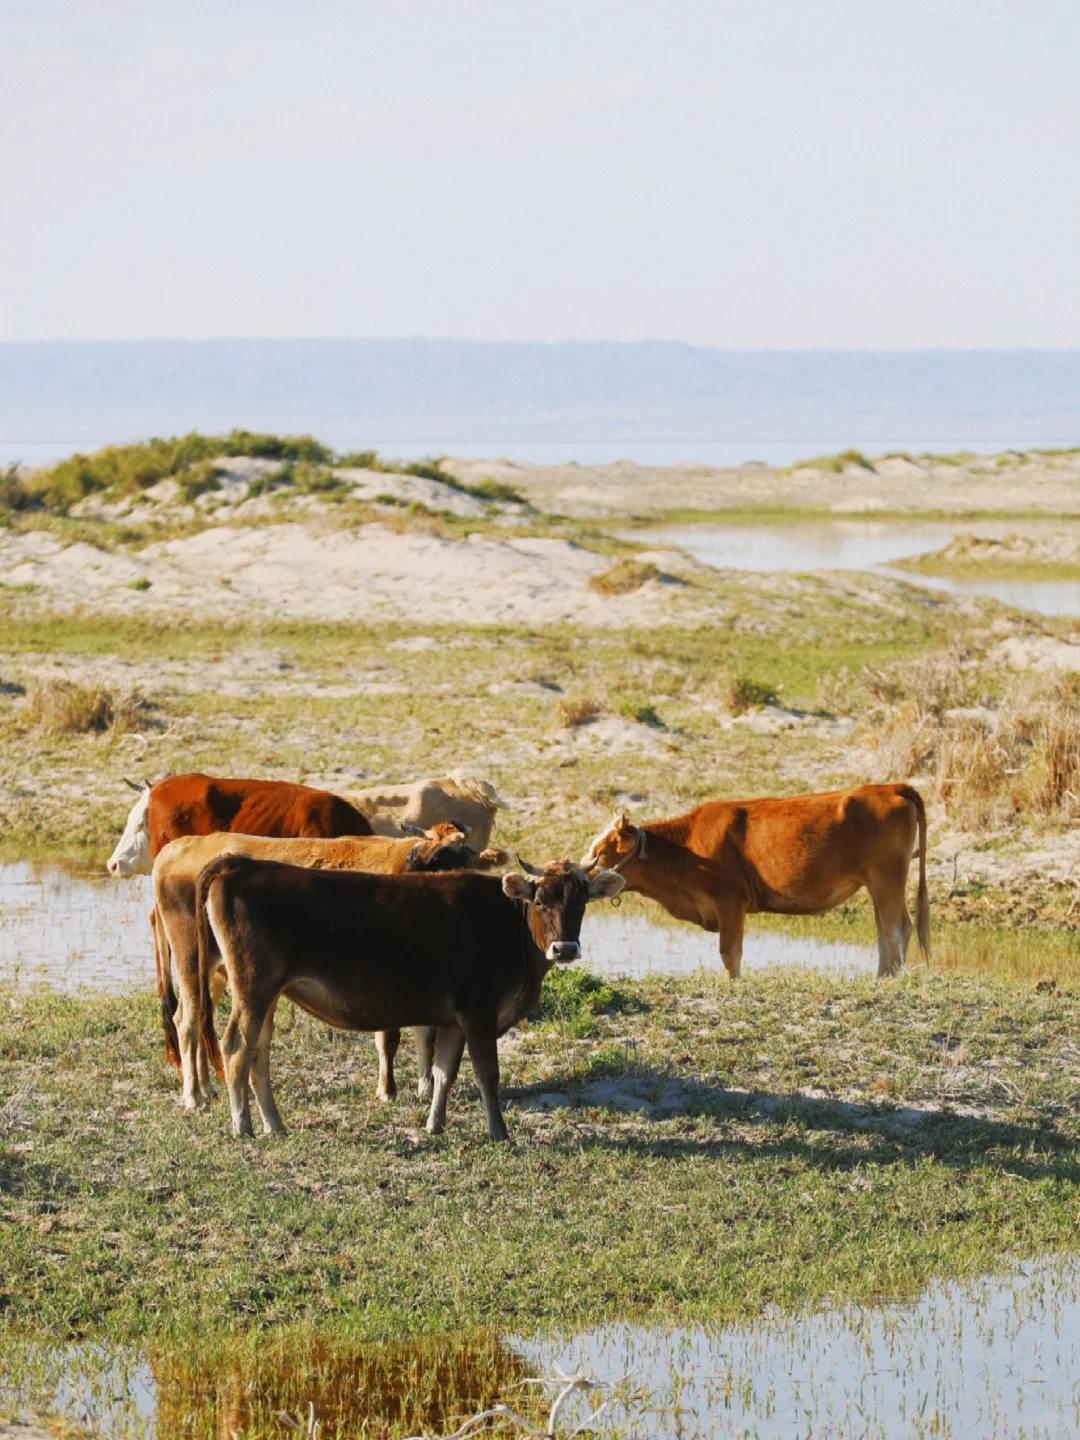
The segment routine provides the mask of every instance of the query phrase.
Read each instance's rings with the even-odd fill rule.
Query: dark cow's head
[[[426,831],[411,825],[402,826],[410,835],[415,834],[423,837],[408,851],[404,868],[410,872],[423,872],[427,873],[475,868],[478,854],[465,842],[469,827],[459,827],[450,823],[442,823]]]
[[[535,943],[549,962],[570,963],[580,958],[580,930],[588,900],[613,897],[621,891],[625,883],[622,876],[610,870],[589,870],[568,860],[537,867],[518,859],[524,874],[511,873],[503,876],[502,887],[505,894],[525,904],[530,932]]]

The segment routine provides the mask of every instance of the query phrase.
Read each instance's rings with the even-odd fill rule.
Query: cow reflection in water
[[[201,1023],[209,1057],[228,1087],[234,1133],[250,1136],[249,1077],[266,1131],[283,1130],[270,1083],[269,1059],[275,1009],[282,994],[327,1024],[348,1030],[387,1031],[412,1026],[436,1028],[433,1096],[426,1129],[435,1135],[444,1129],[446,1102],[467,1043],[490,1134],[495,1140],[509,1138],[499,1103],[497,1037],[537,1004],[544,975],[555,965],[580,959],[580,928],[589,899],[617,895],[625,882],[616,872],[561,861],[496,878],[470,872],[389,876],[314,871],[240,856],[224,856],[205,867],[196,887]],[[234,1004],[221,1049],[215,1032],[209,990],[209,958],[213,942],[224,960]]]

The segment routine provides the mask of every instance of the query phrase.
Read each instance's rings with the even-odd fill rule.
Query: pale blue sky
[[[1,0],[0,30],[0,338],[411,335],[522,339],[667,337],[730,347],[1080,346],[1080,7],[1075,0],[710,0],[385,1]]]

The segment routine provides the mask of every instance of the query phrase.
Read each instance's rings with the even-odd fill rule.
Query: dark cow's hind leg
[[[396,1097],[397,1089],[393,1067],[395,1057],[400,1044],[401,1034],[400,1028],[375,1032],[375,1042],[379,1057],[379,1075],[376,1091],[376,1099],[384,1103],[392,1101]]]
[[[432,1101],[426,1128],[430,1134],[440,1134],[444,1127],[448,1093],[455,1080],[464,1050],[465,1036],[461,1029],[456,1026],[445,1026],[437,1030],[434,1053],[434,1080]]]
[[[428,1096],[432,1086],[432,1071],[437,1031],[433,1026],[414,1027],[414,1040],[417,1063],[417,1096],[421,1101]]]

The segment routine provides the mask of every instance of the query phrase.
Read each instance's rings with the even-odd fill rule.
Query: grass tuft
[[[22,717],[31,727],[53,736],[108,733],[117,736],[135,730],[144,721],[147,708],[145,700],[136,692],[115,688],[101,682],[89,686],[63,679],[46,680],[29,691]]]
[[[630,559],[623,559],[618,561],[607,570],[590,578],[588,583],[590,588],[605,596],[621,595],[631,593],[650,581],[661,578],[661,573],[655,565],[649,562],[641,562]]]
[[[603,706],[592,697],[564,697],[559,701],[556,712],[558,723],[562,728],[575,728],[591,723],[603,713]]]

